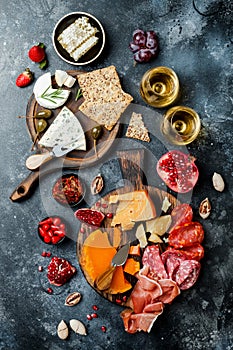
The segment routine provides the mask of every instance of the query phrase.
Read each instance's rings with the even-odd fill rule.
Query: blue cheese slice
[[[39,143],[40,146],[49,147],[53,147],[57,145],[63,145],[71,147],[74,147],[74,149],[86,151],[86,140],[84,132],[82,127],[79,121],[75,115],[65,106],[64,106],[53,122],[45,133],[40,140]]]

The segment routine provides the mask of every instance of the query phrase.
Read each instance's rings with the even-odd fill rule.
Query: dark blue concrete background
[[[1,126],[0,130],[1,196],[0,207],[1,247],[1,305],[0,350],[35,350],[87,349],[100,350],[121,349],[136,350],[141,348],[154,350],[169,349],[191,350],[208,349],[233,349],[232,284],[233,258],[233,230],[232,209],[233,179],[232,156],[233,152],[232,133],[233,129],[232,68],[233,41],[232,32],[232,1],[195,1],[196,8],[202,15],[195,10],[191,0],[173,1],[105,1],[44,0],[8,1],[0,0],[0,36]],[[163,65],[173,68],[179,76],[181,84],[181,97],[179,103],[192,107],[199,113],[202,123],[202,130],[198,139],[187,148],[196,157],[200,172],[200,178],[191,199],[196,219],[202,222],[206,233],[204,245],[206,252],[200,277],[193,288],[181,294],[156,321],[150,334],[140,333],[131,336],[125,332],[119,314],[122,308],[112,304],[97,294],[86,282],[78,266],[75,239],[79,226],[70,212],[65,213],[61,207],[53,203],[49,195],[52,184],[58,176],[57,172],[47,175],[29,199],[21,203],[12,203],[9,199],[12,191],[28,174],[24,161],[30,153],[31,142],[23,120],[16,119],[16,115],[24,115],[28,100],[32,93],[32,85],[24,89],[16,88],[15,83],[16,76],[28,66],[34,71],[36,79],[42,74],[37,65],[32,63],[27,56],[28,49],[37,42],[44,42],[50,66],[46,71],[75,69],[58,58],[53,48],[51,36],[55,24],[63,15],[74,11],[83,11],[91,13],[101,21],[106,31],[107,43],[104,52],[98,61],[84,69],[91,70],[114,64],[120,76],[123,88],[133,96],[135,103],[146,106],[139,95],[139,82],[144,72],[151,67]],[[78,273],[61,294],[50,296],[41,290],[38,278],[37,266],[49,262],[39,254],[47,247],[36,237],[37,222],[49,213],[65,214],[70,222],[72,239],[60,247],[52,247],[52,253],[66,257],[77,267]],[[127,49],[133,30],[139,27],[146,30],[154,29],[158,34],[161,48],[158,58],[150,63],[133,65],[132,53]],[[107,192],[120,184],[120,171],[113,154],[103,164],[79,171],[88,186],[95,175],[100,171],[104,174]],[[85,338],[72,333],[68,341],[61,341],[56,334],[56,327],[62,318],[67,322],[72,318],[78,318],[87,325],[88,334]],[[198,218],[198,208],[201,200],[208,196],[212,204],[211,216],[205,221]],[[83,296],[82,302],[73,308],[64,307],[64,298],[72,290],[79,290]],[[214,172],[221,173],[227,186],[222,194],[213,189],[211,178]],[[99,318],[90,322],[86,320],[86,314],[90,313],[93,303],[99,306]],[[163,147],[157,148],[155,138],[149,150],[157,157],[163,153]],[[157,184],[156,175],[150,179],[152,185]],[[100,328],[104,324],[108,331],[103,334]],[[90,205],[93,199],[90,195],[87,200]],[[133,147],[140,147],[140,143],[134,142]],[[154,169],[154,164],[149,162],[148,166]]]

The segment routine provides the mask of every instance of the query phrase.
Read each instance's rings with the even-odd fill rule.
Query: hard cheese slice
[[[109,267],[114,256],[117,252],[115,248],[111,246],[106,232],[102,232],[99,228],[98,230],[92,232],[87,238],[84,242],[81,253],[80,259],[80,263],[82,268],[85,272],[89,281],[93,283],[97,277],[105,271]]]
[[[39,141],[39,145],[46,147],[53,147],[56,145],[64,145],[68,146],[73,147],[78,150],[86,150],[86,141],[84,132],[82,126],[77,118],[67,107],[63,107],[62,109],[48,129]]]
[[[131,230],[134,226],[136,222],[150,220],[156,216],[156,211],[154,205],[147,192],[147,191],[142,190],[140,191],[135,191],[123,194],[119,194],[110,196],[109,200],[110,204],[118,203],[115,216],[114,216],[112,221],[111,226],[121,225],[123,231]]]

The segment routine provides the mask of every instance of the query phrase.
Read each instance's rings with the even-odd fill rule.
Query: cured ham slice
[[[123,320],[125,329],[128,333],[136,333],[137,331],[141,331],[150,332],[151,329],[158,316],[163,312],[164,304],[171,303],[176,296],[180,294],[180,291],[177,285],[174,281],[167,279],[155,280],[149,277],[148,276],[150,269],[149,265],[145,265],[140,271],[138,277],[138,281],[136,284],[126,305],[128,308],[121,313],[121,316]]]

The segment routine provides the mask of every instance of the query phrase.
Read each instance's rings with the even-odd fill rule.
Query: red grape
[[[133,40],[129,45],[130,50],[134,53],[134,60],[140,63],[150,61],[150,60],[158,55],[159,46],[158,43],[158,38],[155,32],[151,30],[146,32],[140,29],[138,29],[133,32]]]

